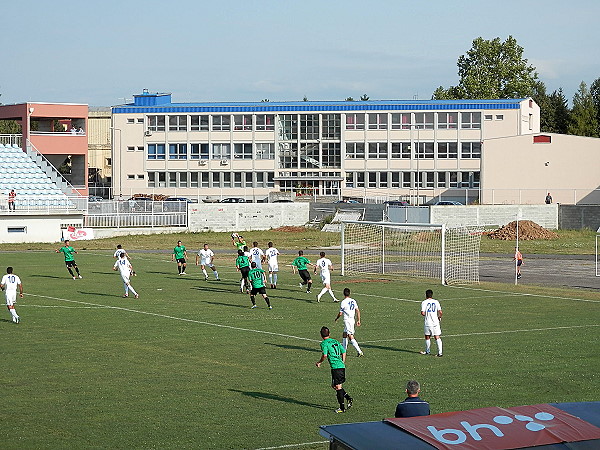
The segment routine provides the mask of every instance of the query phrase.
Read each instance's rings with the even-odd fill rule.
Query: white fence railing
[[[137,199],[128,201],[105,201],[88,203],[88,213],[84,218],[84,226],[95,228],[120,228],[143,227],[188,227],[188,216],[187,203],[182,201],[156,201]]]

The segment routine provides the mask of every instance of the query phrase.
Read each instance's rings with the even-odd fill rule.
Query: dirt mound
[[[273,231],[288,232],[301,232],[306,231],[306,227],[296,226],[283,226],[273,229]]]
[[[519,240],[535,240],[539,239],[546,240],[556,239],[559,237],[557,233],[546,229],[532,221],[526,220],[518,221],[519,231]],[[513,221],[488,234],[489,239],[510,240],[516,240],[516,234],[517,222]]]

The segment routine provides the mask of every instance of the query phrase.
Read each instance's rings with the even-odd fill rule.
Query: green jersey
[[[183,259],[185,256],[186,247],[182,245],[180,246],[176,246],[173,251],[174,256],[175,254],[175,259]]]
[[[307,270],[306,264],[310,264],[310,260],[303,256],[297,256],[292,263],[292,265],[297,267],[299,271],[300,270]]]
[[[234,243],[236,244],[235,245],[237,249],[238,250],[242,250],[243,252],[243,248],[247,245],[245,241],[238,241]]]
[[[251,283],[253,288],[259,288],[266,287],[264,281],[264,277],[265,271],[261,269],[257,268],[253,269],[251,269],[248,275],[248,279],[249,279]]]
[[[346,368],[342,359],[342,354],[346,352],[340,342],[332,338],[327,338],[320,343],[322,352],[327,358],[332,369]]]
[[[59,253],[60,252],[64,254],[65,261],[74,261],[74,254],[76,253],[74,248],[71,246],[66,247],[64,246],[59,249]]]
[[[243,255],[236,257],[236,265],[238,268],[249,267],[250,265],[249,259],[247,256]]]

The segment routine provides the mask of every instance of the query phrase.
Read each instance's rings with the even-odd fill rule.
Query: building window
[[[346,159],[365,159],[365,144],[362,142],[358,143],[346,143]]]
[[[212,159],[231,159],[231,148],[230,144],[213,144],[213,148]]]
[[[391,144],[391,158],[395,159],[399,158],[404,159],[411,159],[411,147],[410,142],[395,142]]]
[[[255,143],[256,149],[256,159],[264,159],[271,160],[275,159],[275,153],[274,148],[275,148],[273,143]]]
[[[411,173],[409,172],[403,172],[402,175],[402,187],[405,188],[411,188]]]
[[[133,174],[128,174],[127,177],[128,180],[133,180],[135,179],[135,175]]]
[[[354,172],[346,172],[345,185],[348,188],[353,188],[354,186]]]
[[[188,173],[186,172],[180,172],[179,175],[179,187],[182,188],[187,188],[188,186]]]
[[[480,184],[480,172],[473,172],[472,175],[472,187],[475,188],[479,188]]]
[[[279,143],[279,168],[298,168],[298,160],[297,143]]]
[[[252,115],[234,115],[234,130],[237,131],[251,131],[252,129]]]
[[[436,187],[439,188],[445,188],[447,187],[446,182],[447,184],[447,173],[445,172],[437,172],[436,175],[437,178],[436,183]]]
[[[457,142],[437,142],[437,159],[458,159],[457,146]]]
[[[321,167],[326,168],[341,168],[341,144],[337,143],[322,143],[322,163]]]
[[[417,142],[416,145],[416,151],[415,155],[416,159],[434,159],[434,142]]]
[[[477,159],[481,157],[481,142],[463,142],[461,145],[461,159]]]
[[[245,175],[244,180],[245,178],[245,183],[244,187],[247,188],[252,188],[253,186],[253,176],[252,172],[246,172]]]
[[[221,172],[211,172],[211,187],[214,188],[220,188],[221,186],[220,179],[221,181]]]
[[[438,129],[458,129],[458,112],[441,112],[437,114],[438,119],[438,123],[437,125]]]
[[[133,146],[128,146],[127,149],[128,152],[132,152],[135,151],[135,147]]]
[[[393,113],[392,118],[391,129],[398,129],[409,130],[411,127],[411,113]]]
[[[355,183],[357,188],[364,188],[365,186],[365,173],[363,172],[355,172]]]
[[[145,175],[143,174],[138,174],[137,177],[138,180],[142,180],[145,179]]]
[[[401,186],[401,177],[400,179],[401,172],[391,172],[391,182],[390,187],[393,188],[400,188]]]
[[[168,187],[177,187],[177,172],[168,172]]]
[[[147,159],[150,160],[166,160],[165,144],[148,144],[148,154]]]
[[[311,143],[306,143],[300,145],[300,153],[299,158],[300,168],[308,168],[312,169],[315,168],[319,168],[319,145]]]
[[[387,129],[388,115],[387,113],[368,113],[369,123],[368,128],[372,130],[373,129],[379,129],[383,130]]]
[[[456,172],[449,172],[449,187],[454,188],[458,187],[458,173]]]
[[[388,155],[388,146],[387,142],[370,142],[368,149],[368,155],[369,159],[387,159]]]
[[[324,139],[340,139],[341,135],[341,119],[339,114],[322,114],[322,124],[323,128],[322,137]]]
[[[172,160],[183,160],[187,159],[187,144],[169,144],[169,159]]]
[[[155,181],[156,179],[156,173],[152,172],[148,172],[148,174],[147,181],[148,179],[147,185],[149,188],[153,188],[156,187]]]
[[[274,172],[267,172],[267,188],[273,188],[275,185],[274,176]]]
[[[209,159],[209,144],[190,144],[190,160],[205,160]]]
[[[279,136],[280,140],[286,141],[293,140],[297,140],[298,136],[297,123],[298,125],[297,116],[295,115],[279,115]]]
[[[273,131],[274,129],[274,115],[256,115],[256,130],[259,131]]]
[[[144,119],[142,118],[138,118],[137,121],[138,124],[142,124],[144,123]]]
[[[377,172],[368,172],[368,187],[371,188],[377,188]]]
[[[256,179],[256,187],[258,188],[262,187],[266,187],[264,172],[257,172],[255,173]]]
[[[105,158],[105,165],[107,166],[111,166],[112,164],[112,158]]]
[[[461,129],[481,129],[481,113],[477,112],[462,112],[461,115]]]
[[[415,128],[420,129],[434,129],[434,112],[426,112],[424,113],[415,113]]]
[[[199,186],[199,173],[197,172],[191,172],[190,175],[190,188],[198,188]]]
[[[208,188],[210,185],[210,172],[201,172],[200,175],[200,179],[201,187],[204,188]]]
[[[388,186],[388,173],[386,172],[380,172],[379,175],[379,182],[378,187],[381,188],[387,188]]]
[[[234,159],[252,159],[253,155],[252,154],[252,144],[250,143],[243,143],[245,144],[239,143],[241,144],[234,144]]]
[[[365,130],[365,115],[362,113],[354,114],[356,113],[346,114],[346,130]]]
[[[177,115],[173,116],[169,116],[169,131],[187,131],[187,116],[185,115]]]
[[[224,172],[222,175],[222,187],[225,188],[231,188],[231,173],[229,172]]]
[[[504,115],[500,114],[499,114],[495,116],[495,119],[500,121],[504,119]]]
[[[234,187],[237,188],[241,188],[242,186],[242,173],[236,172],[234,174]]]
[[[137,149],[137,151],[144,151],[144,147],[142,146],[138,146]]]
[[[148,130],[151,131],[165,131],[165,116],[148,116]]]
[[[315,140],[319,139],[319,116],[316,114],[301,114],[300,117],[300,140]]]
[[[212,130],[215,131],[229,131],[231,127],[230,121],[231,119],[232,118],[228,115],[216,115],[212,116]]]
[[[128,124],[133,124],[135,123],[135,119],[133,118],[128,118],[127,121]]]
[[[207,115],[197,116],[199,115],[195,115],[190,117],[190,130],[193,131],[208,131],[209,129],[209,116]]]
[[[491,114],[488,114],[484,115],[484,120],[487,121],[491,121],[493,119],[493,115]]]

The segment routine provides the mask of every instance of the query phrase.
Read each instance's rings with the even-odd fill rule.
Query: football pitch
[[[325,448],[318,425],[379,420],[393,415],[396,403],[404,398],[404,386],[410,378],[422,384],[422,398],[430,402],[433,413],[492,406],[504,407],[550,402],[592,401],[600,399],[600,355],[594,343],[600,326],[600,295],[596,292],[490,283],[466,287],[445,287],[434,281],[382,280],[332,276],[333,288],[339,299],[343,287],[349,287],[361,310],[362,324],[355,335],[366,356],[358,359],[351,345],[348,350],[345,388],[354,399],[354,407],[344,414],[334,414],[337,405],[327,362],[318,369],[320,328],[329,325],[333,337],[340,341],[344,323],[333,323],[338,309],[327,293],[319,304],[315,297],[322,287],[316,275],[312,294],[306,294],[288,265],[293,256],[281,255],[278,289],[268,291],[274,310],[268,310],[262,298],[257,297],[258,308],[251,310],[249,296],[239,293],[239,277],[234,268],[234,254],[217,254],[216,264],[222,281],[206,280],[190,257],[186,276],[179,276],[169,253],[132,254],[132,264],[139,275],[131,280],[141,298],[122,298],[123,288],[119,273],[112,271],[113,251],[82,251],[75,257],[84,279],[72,281],[61,256],[51,252],[1,252],[2,270],[10,264],[23,281],[26,295],[16,303],[21,324],[13,325],[5,308],[0,316],[2,401],[0,415],[3,424],[0,441],[3,448]],[[419,355],[423,347],[423,324],[419,305],[429,287],[443,307],[444,358]],[[313,262],[319,250],[305,252]]]

